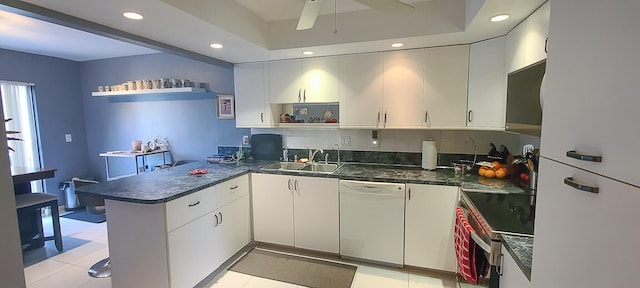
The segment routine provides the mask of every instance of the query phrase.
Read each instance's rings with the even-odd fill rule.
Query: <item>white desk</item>
[[[146,156],[156,154],[162,154],[163,164],[167,165],[165,153],[170,153],[170,150],[157,149],[153,151],[142,153],[144,152],[121,151],[117,151],[102,153],[98,155],[105,158],[106,177],[108,181],[131,176],[136,175],[140,173],[140,167],[142,167],[144,172],[146,165]],[[112,177],[110,176],[109,167],[109,157],[128,158],[134,158],[135,162],[135,173],[128,174]],[[140,166],[139,158],[143,159],[142,160],[142,166]]]

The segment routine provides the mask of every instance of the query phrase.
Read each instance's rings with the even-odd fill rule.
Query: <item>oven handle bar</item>
[[[481,249],[488,253],[490,253],[491,248],[490,244],[488,244],[482,240],[478,234],[473,231],[470,234],[471,237]]]

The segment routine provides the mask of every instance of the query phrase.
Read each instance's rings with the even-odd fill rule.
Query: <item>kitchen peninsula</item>
[[[77,193],[105,197],[113,287],[193,287],[253,240],[251,234],[249,193],[250,189],[249,173],[295,175],[352,180],[452,186],[461,187],[463,191],[487,191],[491,193],[525,193],[522,189],[510,182],[493,179],[480,179],[477,175],[455,176],[452,169],[442,169],[435,171],[425,171],[417,167],[405,167],[348,163],[332,173],[296,172],[261,168],[273,163],[268,161],[243,161],[232,164],[209,164],[203,161],[174,167],[93,185],[78,187]],[[189,176],[188,172],[197,169],[207,169],[207,174]]]

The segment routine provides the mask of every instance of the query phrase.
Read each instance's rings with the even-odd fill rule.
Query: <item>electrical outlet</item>
[[[65,141],[68,142],[72,142],[72,135],[70,134],[65,134]]]
[[[242,144],[244,145],[248,145],[249,143],[249,136],[246,136],[246,135],[242,137]]]
[[[340,146],[346,148],[351,147],[351,137],[349,136],[341,136],[341,141]]]

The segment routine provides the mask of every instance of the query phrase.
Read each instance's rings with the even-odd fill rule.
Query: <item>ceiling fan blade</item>
[[[296,30],[304,30],[312,28],[318,16],[322,4],[322,0],[306,0],[305,4],[300,17]]]
[[[379,11],[387,14],[396,15],[407,15],[413,12],[415,8],[412,6],[397,0],[353,0],[355,1]]]

